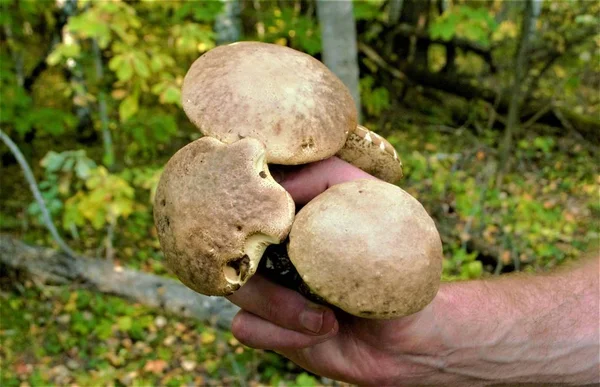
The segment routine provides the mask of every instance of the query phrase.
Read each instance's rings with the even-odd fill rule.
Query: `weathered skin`
[[[433,221],[419,202],[397,186],[375,180],[358,180],[333,186],[310,202],[297,214],[289,236],[288,254],[293,264],[309,288],[329,303],[353,315],[368,318],[390,318],[408,315],[417,312],[431,302],[438,290],[442,269],[442,247],[440,238]]]
[[[215,48],[204,54],[194,62],[185,77],[182,92],[182,103],[187,116],[204,134],[230,144],[244,137],[256,138],[264,143],[267,149],[267,163],[295,165],[318,161],[334,155],[344,144],[349,132],[354,130],[357,124],[357,113],[351,94],[343,83],[323,64],[309,55],[283,46],[256,42],[241,42]]]
[[[238,290],[255,271],[264,249],[270,243],[280,243],[288,235],[294,216],[295,206],[289,194],[271,178],[264,159],[265,147],[257,140],[246,138],[228,146],[213,138],[204,137],[189,144],[177,152],[169,161],[159,183],[155,199],[154,216],[160,242],[169,267],[185,285],[200,293],[208,295],[226,295]]]
[[[350,132],[343,148],[337,154],[341,159],[382,180],[391,183],[395,183],[403,177],[402,164],[393,146],[384,138],[362,126],[358,125],[354,130]]]

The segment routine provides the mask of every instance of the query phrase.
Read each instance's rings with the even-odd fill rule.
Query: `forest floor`
[[[248,348],[240,344],[230,332],[213,328],[194,320],[166,315],[158,311],[119,298],[68,287],[45,287],[41,289],[29,281],[16,287],[0,291],[0,342],[0,385],[5,387],[62,385],[79,386],[121,385],[130,386],[200,386],[257,386],[261,385],[288,386],[342,385],[336,382],[310,375],[276,353]]]

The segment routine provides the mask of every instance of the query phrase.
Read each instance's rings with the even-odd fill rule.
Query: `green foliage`
[[[469,253],[463,248],[454,248],[452,257],[443,261],[443,275],[442,280],[447,281],[458,279],[463,280],[480,278],[483,273],[483,266],[481,261],[476,260],[478,253],[477,251]]]
[[[266,12],[261,14],[266,32],[262,37],[258,36],[260,40],[284,45],[288,45],[293,48],[315,55],[321,51],[320,29],[315,18],[301,14],[295,9],[291,7],[286,7],[280,8],[276,7]]]
[[[382,112],[390,107],[390,98],[388,90],[384,87],[374,87],[374,78],[370,76],[365,77],[360,79],[359,85],[361,96],[361,101],[369,115],[376,117],[379,116]]]
[[[91,175],[85,182],[85,186],[86,190],[81,190],[75,193],[75,195],[68,199],[65,204],[65,212],[63,216],[63,226],[68,229],[74,226],[83,226],[89,221],[95,230],[101,230],[108,225],[115,225],[120,218],[126,218],[134,211],[134,190],[127,181],[118,176],[110,174],[104,167],[100,166],[92,171]]]
[[[554,267],[564,261],[577,258],[597,240],[600,230],[590,213],[587,203],[597,203],[597,196],[593,156],[564,139],[559,142],[555,137],[531,135],[519,142],[514,155],[521,167],[505,177],[503,190],[493,188],[496,177],[493,173],[493,154],[488,154],[489,149],[480,143],[474,143],[458,135],[435,133],[410,125],[404,125],[389,138],[401,154],[406,174],[402,186],[427,206],[442,226],[449,225],[452,229],[454,239],[446,239],[444,244],[447,260],[444,264],[444,279],[471,279],[494,271],[495,267],[484,267],[474,259],[481,251],[467,251],[466,246],[474,239],[481,245],[494,247],[501,265],[519,268],[529,265],[542,269]],[[492,134],[487,141],[494,143],[498,141],[499,134]],[[451,208],[452,214],[440,213],[446,205]],[[479,151],[465,151],[481,147]]]
[[[438,18],[437,18],[429,25],[429,33],[432,39],[440,39],[448,41],[456,36],[466,38],[479,43],[484,46],[489,46],[491,41],[491,36],[498,26],[494,18],[486,8],[482,7],[474,7],[467,5],[459,5],[451,8]]]
[[[96,166],[95,162],[89,158],[84,150],[78,150],[76,151],[67,151],[59,153],[51,151],[41,160],[40,164],[44,169],[44,179],[39,184],[41,192],[50,213],[55,216],[63,210],[63,205],[62,198],[70,194],[72,185],[77,183],[78,180],[85,181],[91,176],[92,171]],[[33,202],[28,206],[28,211],[30,215],[38,217],[38,221],[42,224],[41,211],[37,202]]]
[[[382,7],[385,1],[381,0],[353,0],[353,10],[354,16],[357,21],[364,20],[383,20],[384,14],[382,11]]]
[[[295,380],[295,384],[291,384],[300,387],[313,387],[319,385],[319,384],[318,380],[314,377],[306,373],[301,373],[301,374],[297,376]]]

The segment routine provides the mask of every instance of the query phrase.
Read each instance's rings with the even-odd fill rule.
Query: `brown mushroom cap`
[[[273,243],[279,243],[287,236],[294,218],[295,207],[291,196],[271,178],[265,159],[266,148],[256,139],[244,139],[228,146],[213,138],[203,137],[180,149],[169,161],[161,177],[155,198],[154,217],[160,242],[169,267],[185,285],[200,293],[208,295],[226,295],[232,293],[245,283],[255,271],[266,247]]]
[[[349,133],[347,140],[344,146],[336,155],[342,159],[368,173],[382,180],[391,183],[395,183],[403,177],[402,164],[393,146],[384,138],[362,126],[358,125],[355,130]]]
[[[419,202],[399,187],[377,180],[358,180],[333,186],[310,202],[297,214],[289,236],[288,254],[293,264],[309,289],[329,303],[353,315],[369,318],[389,318],[408,315],[417,312],[431,302],[438,290],[442,271],[442,247],[440,238],[433,221]]]
[[[267,163],[294,165],[321,160],[334,155],[344,145],[348,133],[357,126],[357,113],[351,94],[343,83],[323,64],[309,55],[283,46],[257,42],[240,42],[215,48],[204,54],[193,63],[184,80],[182,92],[182,103],[187,116],[204,134],[218,139],[226,143],[232,143],[242,138],[249,137],[259,139],[267,146]]]

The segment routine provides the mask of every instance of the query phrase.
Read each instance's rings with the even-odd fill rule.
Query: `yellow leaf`
[[[502,40],[508,38],[516,38],[518,34],[518,30],[517,26],[514,22],[510,21],[503,21],[498,27],[496,31],[493,33],[492,40],[497,41]]]
[[[120,100],[126,97],[127,95],[127,91],[123,89],[116,89],[111,92],[112,99],[113,98],[116,100]]]
[[[72,292],[74,293],[71,293],[68,301],[64,308],[65,311],[71,312],[77,310],[76,301],[78,297],[78,293],[76,292]]]
[[[214,333],[213,332],[203,331],[201,334],[201,343],[206,345],[209,344],[213,343],[216,339],[216,337]]]
[[[426,143],[425,145],[425,149],[428,151],[436,151],[437,147],[435,144],[430,143]]]
[[[566,71],[562,66],[556,65],[553,68],[554,71],[556,76],[561,79],[566,77],[567,76],[567,72]]]
[[[146,363],[144,367],[144,371],[156,374],[161,374],[168,365],[166,361],[159,359],[155,360],[151,360],[147,362]]]

